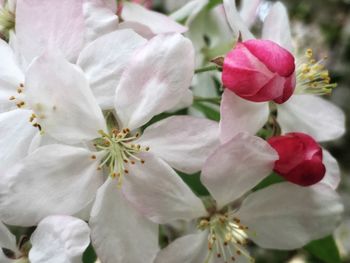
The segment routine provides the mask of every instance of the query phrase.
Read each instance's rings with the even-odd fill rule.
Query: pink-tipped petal
[[[43,50],[47,48],[53,48],[61,50],[68,60],[74,61],[77,57],[84,43],[84,27],[83,4],[83,0],[53,0],[49,1],[35,0],[24,0],[17,2],[16,15],[16,34],[18,38],[18,42],[20,49],[26,60],[27,64],[30,64],[33,58],[42,54]]]
[[[295,68],[295,64],[293,55],[287,50],[283,48],[277,44],[271,41],[267,40],[258,40],[260,41],[253,40],[249,40],[244,42],[244,46],[256,57],[261,61],[273,72],[275,72],[284,77],[288,77],[294,73]]]

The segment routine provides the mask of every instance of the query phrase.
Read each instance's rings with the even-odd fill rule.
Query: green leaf
[[[96,261],[97,257],[95,252],[91,244],[90,244],[88,248],[86,250],[83,255],[83,263],[94,263]]]
[[[269,186],[277,183],[284,182],[285,180],[284,178],[280,176],[275,173],[272,173],[257,185],[253,190],[254,191],[260,190]]]
[[[210,0],[207,6],[207,9],[211,9],[220,4],[223,3],[223,0]]]
[[[216,110],[212,108],[204,103],[200,102],[194,102],[193,107],[198,110],[202,112],[207,118],[215,121],[219,121],[220,119],[220,113]]]
[[[341,260],[339,252],[334,239],[331,235],[327,237],[319,240],[313,241],[303,248],[307,251],[314,256],[326,263],[341,263]]]
[[[179,172],[178,173],[179,175],[186,184],[190,187],[193,192],[200,196],[208,196],[209,194],[208,190],[205,187],[201,182],[200,179],[200,173],[192,174],[191,175]]]
[[[146,124],[142,127],[142,131],[143,130],[149,126],[157,122],[169,117],[179,115],[187,115],[187,108],[174,112],[165,112],[155,116]]]

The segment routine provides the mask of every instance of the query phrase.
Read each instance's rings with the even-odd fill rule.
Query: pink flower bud
[[[322,154],[322,150],[320,146],[313,138],[306,134],[302,133],[289,133],[285,135],[273,137],[268,140],[268,143],[276,150],[279,155],[279,159],[275,163],[274,171],[290,182],[303,186],[310,186],[322,180],[327,170],[322,162],[323,157]]]
[[[224,86],[246,100],[257,102],[274,101],[280,104],[288,100],[294,91],[296,82],[294,57],[291,53],[274,42],[267,40],[250,40],[237,43],[236,47],[227,54],[224,61],[222,76],[222,81]]]

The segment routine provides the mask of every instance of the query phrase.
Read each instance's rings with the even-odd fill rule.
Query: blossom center
[[[223,262],[234,262],[238,257],[243,256],[247,258],[251,262],[255,262],[254,258],[251,257],[245,246],[247,242],[248,238],[247,231],[248,233],[248,227],[243,225],[238,218],[234,217],[231,213],[218,213],[213,215],[209,218],[202,219],[198,224],[198,228],[202,230],[209,230],[208,243],[208,249],[209,251],[206,262],[209,262],[212,257],[222,258]]]
[[[15,27],[15,16],[8,8],[6,4],[4,7],[0,8],[0,33],[6,38],[10,37],[9,36],[9,31]]]
[[[314,58],[312,49],[307,49],[304,56],[298,60],[297,65],[297,83],[295,93],[302,94],[310,94],[321,95],[330,94],[337,85],[336,83],[331,83],[331,79],[329,75],[329,71],[326,69],[324,64],[328,57],[324,57],[317,61]]]
[[[95,146],[97,150],[105,152],[105,155],[100,164],[98,169],[107,168],[111,177],[118,179],[118,185],[121,186],[123,177],[124,175],[129,173],[129,170],[127,168],[129,164],[134,165],[137,161],[144,165],[145,161],[137,156],[139,153],[148,151],[151,149],[148,147],[143,147],[139,144],[135,143],[135,140],[139,138],[140,134],[138,132],[134,135],[131,134],[129,129],[127,128],[120,131],[117,129],[112,129],[111,134],[108,134],[103,131],[99,131],[101,137],[95,140]]]

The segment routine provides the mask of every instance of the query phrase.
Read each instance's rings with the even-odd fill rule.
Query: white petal
[[[112,12],[116,13],[117,11],[117,1],[113,0],[103,0],[103,1],[105,4],[106,5],[112,10]]]
[[[86,140],[90,140],[99,137],[98,130],[106,130],[105,123],[102,112],[97,103],[90,89],[87,81],[81,70],[74,65],[69,63],[59,54],[47,53],[35,60],[28,70],[26,80],[25,93],[26,99],[29,105],[35,112],[39,122],[44,131],[57,140],[67,143],[77,143]]]
[[[162,160],[148,153],[145,153],[138,156],[146,161],[143,165],[139,162],[129,167],[129,173],[124,177],[124,181],[122,186],[122,190],[126,198],[143,214],[156,223],[166,223],[178,219],[189,220],[206,215],[205,209],[201,201],[172,169]]]
[[[248,27],[242,19],[237,10],[236,4],[236,0],[224,0],[223,3],[224,3],[224,7],[227,19],[236,39],[241,33],[243,40],[253,39],[254,37],[252,33],[250,32]]]
[[[170,110],[169,111],[173,112],[190,107],[193,103],[193,93],[189,88],[182,96],[181,100],[179,101],[177,105],[176,105]]]
[[[41,55],[45,48],[53,48],[61,50],[68,59],[72,61],[76,59],[83,44],[84,22],[82,3],[83,0],[54,0],[50,1],[34,0],[29,0],[25,1],[18,1],[16,11],[16,33],[21,52],[25,57],[28,64],[37,56]]]
[[[318,184],[307,188],[288,183],[280,183],[268,187],[252,194],[244,201],[237,215],[241,219],[243,224],[248,226],[251,232],[250,237],[255,243],[264,248],[292,250],[303,246],[312,240],[321,238],[332,233],[340,220],[343,209],[340,199],[336,192],[327,186],[322,184]]]
[[[1,162],[0,164],[0,168],[3,172],[7,168],[12,166],[26,156],[32,141],[38,132],[39,131],[29,123],[29,119],[31,115],[31,112],[27,110],[19,109],[0,114],[0,158]]]
[[[313,137],[318,141],[327,141],[336,139],[342,136],[345,132],[345,116],[342,110],[331,102],[329,102],[322,98],[312,95],[293,95],[285,104],[278,106],[278,122],[280,123],[283,133],[292,132],[303,132],[308,134]]]
[[[131,30],[119,30],[101,37],[94,41],[81,52],[77,64],[82,68],[90,83],[90,86],[100,106],[105,109],[109,109],[113,108],[115,91],[119,83],[120,78],[131,56],[135,50],[146,43],[146,40]]]
[[[16,90],[18,86],[19,88],[20,83],[24,83],[24,77],[22,72],[18,67],[14,53],[8,44],[4,41],[0,39],[0,55],[1,59],[0,66],[0,112],[3,112],[13,108],[16,106],[14,101],[9,101],[9,97],[17,95]]]
[[[19,45],[17,36],[13,30],[12,29],[9,33],[9,39],[8,44],[11,48],[16,61],[17,65],[20,69],[22,73],[26,71],[27,65],[27,63],[24,57],[21,53]],[[23,78],[24,80],[24,75]]]
[[[3,263],[15,263],[15,260],[11,259],[9,259],[1,250],[0,252],[0,262]]]
[[[218,129],[218,125],[216,122],[205,119],[188,116],[172,116],[156,123],[147,128],[146,129],[140,139],[140,144],[149,146],[153,154],[164,160],[174,168],[186,173],[195,173],[201,169],[205,161],[209,156],[217,147],[219,144]]]
[[[276,2],[271,8],[269,12],[264,21],[262,37],[264,39],[272,40],[290,51],[293,51],[292,39],[291,32],[288,15],[286,7],[280,2]]]
[[[152,263],[159,249],[158,244],[158,225],[151,222],[136,211],[123,196],[118,188],[115,180],[108,179],[104,185],[99,189],[91,216],[90,223],[92,234],[92,243],[101,262],[108,263],[133,263],[137,262]]]
[[[137,22],[129,21],[124,21],[119,24],[119,29],[130,29],[134,31],[138,34],[144,38],[149,40],[155,36],[151,29],[143,24]]]
[[[264,126],[268,119],[269,111],[268,104],[264,102],[262,103],[254,103],[243,99],[239,97],[229,90],[225,89],[222,98],[220,109],[221,116],[220,125],[220,140],[224,143],[228,141],[235,136],[238,132],[247,132],[250,134],[254,135]]]
[[[68,216],[49,216],[41,221],[31,237],[31,242],[32,246],[29,252],[29,260],[33,263],[57,263],[61,262],[74,263],[78,263],[82,261],[82,256],[90,242],[90,230],[87,223],[79,219]]]
[[[3,259],[4,261],[7,257],[4,254],[2,250],[2,248],[5,248],[12,251],[16,253],[18,253],[16,243],[16,239],[15,235],[13,235],[5,225],[0,221],[0,262],[3,263]]]
[[[208,159],[203,168],[201,178],[202,181],[216,201],[220,208],[229,203],[235,201],[250,190],[271,173],[275,162],[278,158],[276,151],[265,141],[258,137],[240,133],[227,143],[219,147]]]
[[[243,21],[244,21],[248,28],[251,28],[256,19],[258,14],[258,10],[261,2],[261,0],[243,0],[241,4],[240,15]]]
[[[167,247],[160,251],[156,258],[155,263],[190,263],[199,262],[197,263],[205,262],[208,252],[207,244],[208,244],[208,231],[205,231],[198,233],[184,236],[177,239],[168,245]]]
[[[56,214],[62,214],[71,215],[79,211],[94,198],[96,190],[102,183],[103,179],[101,173],[96,171],[102,156],[95,154],[97,158],[92,160],[93,153],[82,148],[60,145],[49,145],[40,148],[24,159],[6,173],[2,175],[2,179],[0,183],[0,205],[1,215],[4,222],[13,225],[18,225],[29,226],[37,224],[40,220],[49,215]]]
[[[160,13],[153,11],[149,10],[138,4],[133,3],[129,2],[123,2],[122,19],[129,22],[136,22],[144,25],[150,28],[150,29],[154,34],[175,33],[184,33],[188,29],[174,21],[170,18]]]
[[[33,152],[38,149],[38,148],[46,145],[55,144],[60,144],[60,142],[56,140],[47,134],[45,134],[37,133],[34,137],[30,145],[28,150],[28,154]],[[72,146],[76,146],[78,145],[74,145]]]
[[[160,113],[171,109],[180,102],[184,93],[188,92],[194,72],[194,52],[193,47],[190,41],[179,34],[168,34],[166,35],[159,35],[150,40],[146,45],[135,52],[129,63],[128,67],[123,73],[118,87],[116,93],[115,105],[118,116],[124,127],[132,130],[139,127],[147,122],[154,116]]]
[[[337,161],[327,150],[323,149],[323,162],[326,168],[326,172],[325,176],[321,181],[320,183],[325,184],[332,188],[332,189],[336,189],[339,185],[341,178],[341,173],[340,168]]]
[[[83,10],[85,23],[85,42],[89,43],[99,37],[114,31],[118,29],[118,17],[115,12],[113,12],[109,6],[102,0],[84,0],[83,6]]]

